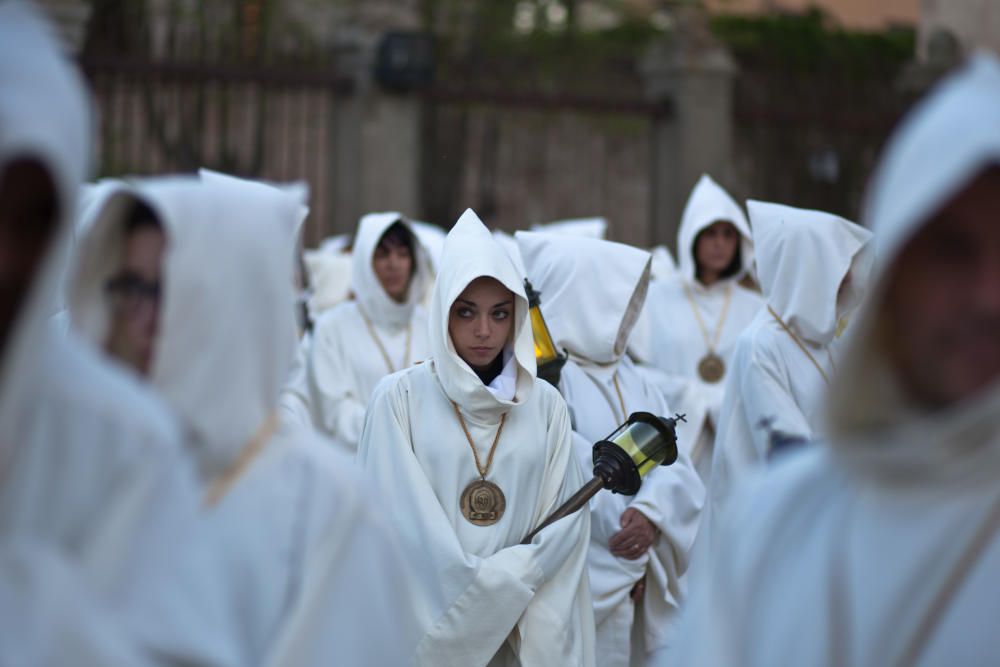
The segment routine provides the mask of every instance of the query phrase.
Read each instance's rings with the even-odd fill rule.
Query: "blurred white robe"
[[[933,413],[914,405],[905,395],[876,335],[884,291],[902,246],[987,164],[1000,164],[1000,61],[982,57],[942,84],[905,119],[892,139],[871,183],[865,216],[879,244],[879,265],[870,298],[853,322],[827,408],[829,440],[784,457],[740,494],[724,520],[709,574],[693,591],[678,650],[660,665],[771,667],[775,665],[982,665],[995,663],[1000,646],[995,620],[1000,616],[1000,534],[996,522],[1000,501],[1000,387],[996,382],[972,399]],[[945,586],[953,575],[958,586]]]

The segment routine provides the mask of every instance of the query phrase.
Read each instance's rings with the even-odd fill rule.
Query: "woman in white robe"
[[[406,664],[396,643],[379,641],[378,628],[388,623],[405,639],[411,635],[394,598],[408,587],[408,574],[392,541],[366,501],[355,465],[312,431],[279,419],[278,394],[293,355],[295,332],[289,317],[294,299],[292,254],[303,207],[295,197],[263,184],[218,175],[211,183],[183,177],[140,182],[111,194],[81,242],[70,304],[74,325],[94,342],[106,339],[110,317],[104,290],[120,251],[128,210],[138,202],[150,207],[166,238],[160,281],[159,318],[149,380],[181,418],[203,483],[204,549],[213,556],[207,566],[181,573],[174,585],[225,607],[205,630],[223,655],[220,665],[296,664]],[[304,608],[323,610],[328,624],[319,636]],[[316,589],[335,593],[339,604],[316,602]],[[296,636],[295,653],[302,661],[289,659],[288,635]]]
[[[651,346],[647,363],[668,376],[661,386],[674,409],[686,414],[688,421],[678,427],[679,441],[686,448],[704,483],[708,486],[715,432],[724,395],[725,373],[732,363],[736,339],[763,306],[763,300],[759,294],[743,287],[740,282],[753,268],[753,247],[749,225],[739,205],[707,175],[703,175],[692,192],[683,213],[677,241],[680,268],[672,278],[651,282],[644,313],[648,314]]]
[[[1000,474],[1000,385],[997,326],[1000,309],[1000,246],[995,217],[1000,167],[1000,61],[982,56],[945,81],[901,123],[871,181],[863,213],[880,247],[871,296],[852,325],[826,409],[829,439],[780,460],[738,498],[723,524],[709,579],[717,585],[693,590],[682,646],[661,666],[884,665],[986,665],[995,663],[1000,646],[995,620],[1000,617],[1000,540],[997,479]],[[925,313],[940,312],[942,296],[949,312],[974,321],[992,312],[992,355],[979,364],[964,362],[977,378],[979,387],[935,409],[918,401],[897,360],[904,339],[924,332],[891,331],[890,296],[920,238],[935,240],[926,261],[908,265],[931,287],[908,297],[926,303]],[[938,215],[991,167],[993,171],[992,204],[975,210],[989,236],[969,237],[964,219]],[[968,292],[948,300],[957,274]],[[935,347],[965,354],[953,341]],[[969,323],[934,324],[938,332]]]
[[[187,538],[193,523],[196,497],[190,467],[185,464],[178,430],[162,403],[126,374],[103,362],[87,344],[50,326],[73,226],[77,197],[90,157],[91,114],[81,79],[65,59],[51,29],[27,2],[0,2],[0,156],[1,217],[18,210],[23,216],[4,220],[5,242],[33,238],[38,230],[18,230],[16,225],[52,225],[51,237],[32,275],[25,277],[23,298],[11,321],[4,321],[0,357],[0,615],[4,619],[0,652],[2,664],[141,664],[135,652],[146,650],[145,639],[171,621],[153,613],[147,603],[163,595],[156,582],[163,578],[172,545]],[[27,192],[10,188],[15,173],[26,169],[48,183],[44,198],[33,188],[29,206],[10,204]],[[21,259],[17,247],[5,247],[3,297],[9,300],[18,273],[8,264]]]
[[[312,409],[319,430],[350,451],[356,450],[368,402],[377,383],[384,376],[406,368],[424,359],[429,352],[426,315],[419,302],[423,298],[430,270],[426,254],[408,221],[400,213],[379,213],[362,216],[353,244],[352,288],[355,299],[339,304],[323,315],[317,323],[312,337],[308,371],[315,404]],[[401,293],[392,295],[377,273],[374,264],[379,254],[398,253],[403,249],[398,242],[388,246],[382,240],[390,230],[398,230],[409,237],[410,276]]]
[[[584,573],[590,516],[580,511],[548,526],[525,545],[520,541],[585,483],[572,452],[569,418],[563,401],[553,387],[536,379],[533,340],[523,283],[507,255],[471,209],[466,211],[447,236],[430,307],[431,360],[383,379],[372,398],[358,452],[362,466],[376,478],[384,512],[393,516],[412,566],[425,575],[413,597],[421,638],[416,648],[416,664],[440,667],[594,665],[591,602]],[[478,352],[453,335],[454,327],[469,320],[498,333],[506,321],[509,337],[484,336]],[[497,486],[505,501],[505,509],[490,501],[477,508],[462,505],[466,489],[479,498],[485,483]],[[501,296],[500,303],[466,303],[478,289],[491,289]]]
[[[665,417],[673,416],[660,390],[651,384],[624,353],[637,315],[642,307],[649,278],[650,254],[630,246],[593,239],[563,237],[541,233],[517,232],[517,237],[530,282],[541,294],[543,314],[558,348],[568,351],[569,359],[563,368],[559,388],[572,414],[576,456],[585,470],[592,471],[592,444],[608,436],[634,412],[645,411]],[[683,600],[682,584],[704,497],[704,487],[684,452],[672,466],[657,468],[648,474],[636,496],[629,497],[601,491],[590,503],[592,527],[588,561],[597,633],[597,663],[603,667],[644,665],[649,656],[670,644],[673,624]],[[633,551],[630,544],[619,545],[626,519],[646,524],[651,540]]]
[[[708,498],[697,551],[713,549],[713,524],[725,509],[735,486],[749,472],[764,465],[771,454],[772,433],[786,439],[812,440],[821,432],[821,406],[830,380],[836,371],[835,344],[850,314],[861,303],[873,259],[870,231],[832,214],[749,200],[748,205],[756,247],[758,271],[766,305],[737,340],[716,436]]]

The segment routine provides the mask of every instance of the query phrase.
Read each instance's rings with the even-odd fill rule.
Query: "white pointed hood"
[[[409,221],[397,211],[365,214],[360,220],[353,244],[352,255],[352,289],[360,307],[372,321],[382,325],[397,327],[405,326],[412,318],[413,311],[425,293],[430,271],[427,253]],[[411,233],[414,243],[414,272],[405,303],[398,303],[391,298],[382,286],[372,266],[375,251],[383,234],[396,222],[402,223]]]
[[[516,236],[530,281],[541,296],[541,310],[558,348],[567,350],[575,360],[585,365],[615,365],[625,352],[628,342],[645,300],[650,275],[651,257],[648,252],[615,242],[580,237],[568,237],[536,232],[517,232]]]
[[[928,413],[906,401],[877,342],[877,322],[890,270],[904,245],[953,197],[987,166],[1000,165],[1000,62],[993,56],[980,55],[939,85],[927,98],[917,105],[890,140],[868,191],[864,214],[880,245],[871,295],[852,328],[837,380],[832,384],[827,425],[836,449],[865,471],[920,482],[930,478],[951,478],[980,475],[995,479],[1000,469],[1000,383],[996,383],[976,398],[942,412]]]
[[[732,279],[737,280],[752,270],[754,248],[750,228],[742,209],[732,197],[707,174],[703,174],[693,189],[685,206],[678,231],[677,250],[679,261],[679,270],[686,281],[692,284],[696,282],[696,265],[694,255],[694,242],[700,232],[718,221],[727,221],[734,225],[741,237],[741,269]]]
[[[46,353],[43,331],[58,307],[62,276],[73,231],[79,188],[89,164],[90,152],[91,114],[84,88],[77,73],[64,58],[50,28],[36,11],[24,2],[0,2],[0,42],[7,57],[0,59],[0,175],[11,161],[23,158],[35,160],[45,167],[55,186],[58,200],[57,225],[49,248],[20,307],[17,319],[0,354],[0,427],[6,428],[9,418],[21,410],[17,398],[37,373],[39,357]],[[13,445],[17,440],[16,434],[0,432],[0,447]]]
[[[491,417],[527,400],[535,380],[536,368],[533,339],[528,311],[528,304],[521,277],[506,252],[495,240],[472,209],[467,209],[448,233],[442,252],[440,268],[431,298],[429,321],[430,346],[436,375],[446,395],[468,413]],[[448,320],[451,307],[457,298],[474,279],[485,276],[495,278],[515,295],[512,353],[512,361],[516,370],[515,395],[511,401],[500,399],[490,392],[468,364],[459,357],[448,333]]]
[[[757,258],[758,275],[766,303],[801,337],[815,344],[827,345],[835,338],[838,322],[859,304],[867,285],[874,254],[870,246],[871,232],[831,213],[751,200],[747,204],[753,226]],[[839,307],[837,297],[841,284],[850,270],[852,276],[851,287]]]
[[[156,214],[167,234],[159,325],[150,380],[179,415],[192,434],[203,476],[215,476],[229,465],[277,406],[278,393],[287,375],[295,344],[295,333],[289,319],[279,315],[292,312],[294,304],[293,252],[302,203],[294,196],[263,184],[229,177],[209,185],[193,178],[178,177],[135,182],[111,193],[81,242],[69,304],[74,324],[92,340],[104,340],[108,320],[101,287],[115,269],[122,236],[122,217],[133,200],[145,202]]]

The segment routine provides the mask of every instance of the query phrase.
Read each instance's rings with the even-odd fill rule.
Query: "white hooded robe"
[[[534,232],[520,232],[516,235],[532,286],[541,293],[542,313],[558,348],[570,353],[558,386],[568,405],[574,422],[574,447],[581,467],[592,472],[592,444],[610,435],[632,412],[645,411],[664,417],[673,416],[663,395],[624,354],[635,319],[643,304],[649,276],[650,254],[625,245],[593,239],[564,237]],[[682,452],[673,466],[657,468],[648,474],[636,496],[629,497],[602,491],[589,502],[592,526],[588,558],[589,580],[593,597],[597,636],[597,663],[603,667],[643,664],[647,655],[668,645],[683,596],[681,578],[686,570],[705,490],[687,456]],[[608,540],[621,529],[621,514],[630,507],[639,511],[661,531],[648,551],[636,561],[611,555]],[[645,575],[647,589],[638,609],[630,597],[631,588]],[[633,623],[643,630],[636,652],[632,650]],[[627,414],[622,413],[614,382],[616,376]]]
[[[680,261],[679,271],[665,280],[651,282],[643,313],[649,317],[650,339],[648,364],[668,377],[658,383],[674,410],[687,414],[687,421],[678,427],[679,442],[687,451],[705,484],[709,485],[715,431],[724,396],[725,378],[715,383],[705,382],[698,373],[698,364],[710,349],[692,308],[697,308],[710,340],[719,334],[713,350],[722,359],[727,371],[732,363],[736,339],[763,306],[762,296],[738,284],[753,267],[753,247],[749,225],[739,205],[707,175],[703,175],[690,195],[682,216],[677,243]],[[707,286],[698,280],[694,244],[699,233],[719,220],[731,223],[740,235],[741,268],[736,274]]]
[[[416,664],[438,667],[594,665],[591,602],[584,572],[590,520],[586,512],[577,512],[545,528],[526,546],[519,542],[585,483],[572,452],[569,418],[563,401],[553,387],[535,379],[535,362],[527,301],[521,279],[508,257],[471,209],[465,212],[446,238],[430,308],[431,360],[383,379],[372,399],[358,451],[359,461],[377,480],[385,512],[395,517],[402,541],[415,569],[425,574],[413,596],[422,638],[416,648]],[[494,277],[515,295],[513,338],[504,372],[488,388],[456,352],[447,329],[451,305],[472,280],[482,276]],[[483,461],[497,432],[502,413],[507,415],[487,479],[503,489],[507,508],[498,522],[489,526],[472,525],[460,512],[460,498],[467,485],[479,477],[472,451],[451,402],[457,403]]]
[[[0,652],[3,664],[134,664],[143,659],[130,652],[143,650],[164,619],[153,614],[147,604],[165,593],[156,586],[168,564],[171,546],[184,538],[195,510],[194,480],[182,457],[179,432],[162,404],[125,373],[109,366],[87,345],[50,325],[72,231],[77,196],[90,158],[90,114],[81,80],[62,56],[56,40],[39,15],[23,2],[0,2],[0,175],[14,159],[35,159],[50,175],[57,194],[56,230],[0,355],[0,616],[5,620]]]
[[[834,345],[839,325],[861,301],[868,280],[873,254],[868,246],[870,231],[830,213],[749,200],[748,205],[755,241],[759,276],[766,303],[796,335],[809,354],[805,353],[767,308],[761,310],[737,341],[717,430],[707,504],[697,551],[714,549],[712,533],[716,519],[725,511],[734,489],[744,476],[765,464],[770,453],[770,432],[811,441],[821,432],[821,409],[826,390],[826,378],[832,378],[836,369]],[[838,303],[838,291],[850,271],[851,282]]]
[[[1000,646],[995,620],[1000,617],[1000,536],[995,521],[1000,495],[1000,386],[997,382],[963,403],[932,414],[907,400],[875,334],[883,294],[900,250],[938,210],[986,166],[1000,164],[1000,61],[982,56],[947,80],[906,118],[889,144],[870,186],[864,212],[879,244],[879,261],[871,296],[852,326],[827,408],[830,440],[784,458],[743,494],[724,522],[711,569],[712,588],[694,590],[683,645],[664,665],[771,667],[777,665],[983,665],[995,663]],[[985,537],[978,550],[972,546],[978,533]],[[945,583],[957,574],[954,588]]]
[[[423,360],[429,352],[426,315],[419,303],[423,297],[430,271],[427,255],[408,221],[398,213],[377,213],[361,217],[353,248],[352,289],[356,298],[339,304],[323,315],[316,324],[310,347],[308,373],[315,404],[312,409],[319,430],[350,451],[356,450],[369,400],[375,387],[384,376]],[[414,236],[413,274],[406,301],[399,304],[388,295],[374,271],[372,261],[382,235],[396,222],[403,224]],[[366,317],[388,357],[388,364],[368,327]]]
[[[224,610],[212,617],[197,650],[225,655],[226,665],[407,664],[399,644],[379,640],[377,627],[392,624],[403,640],[412,633],[395,606],[395,596],[409,586],[409,574],[380,520],[373,516],[355,466],[312,430],[277,418],[279,392],[293,353],[295,333],[286,315],[294,302],[292,264],[294,241],[302,210],[298,198],[267,185],[219,175],[208,183],[181,177],[140,182],[112,193],[81,243],[79,265],[70,304],[75,324],[93,340],[103,340],[109,319],[100,294],[123,235],[122,212],[134,200],[145,202],[158,216],[167,238],[158,331],[150,380],[184,422],[205,488],[203,547],[210,555],[201,568],[183,571],[175,585]],[[216,498],[211,491],[233,472],[232,482]],[[261,448],[245,459],[255,440]],[[325,623],[317,627],[317,613]]]

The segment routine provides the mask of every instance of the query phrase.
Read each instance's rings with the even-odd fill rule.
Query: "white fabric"
[[[222,177],[210,179],[173,178],[139,182],[112,195],[81,243],[80,269],[75,282],[74,319],[99,334],[101,317],[85,317],[87,309],[101,309],[100,291],[114,239],[122,235],[121,200],[142,200],[157,214],[167,236],[160,317],[151,380],[182,418],[206,486],[228,472],[278,407],[278,391],[288,371],[295,335],[288,321],[273,314],[289,312],[294,299],[292,251],[302,204],[293,195],[260,183]],[[285,423],[270,437],[217,505],[206,510],[201,544],[191,548],[202,560],[176,574],[174,588],[220,610],[197,628],[205,637],[195,651],[219,654],[218,665],[262,664],[268,655],[311,655],[309,664],[361,664],[373,650],[392,665],[405,660],[397,645],[377,642],[372,618],[398,627],[404,638],[409,631],[392,605],[399,582],[384,577],[384,571],[396,572],[405,585],[406,576],[398,555],[364,508],[354,466],[308,430]],[[319,637],[310,610],[328,615],[331,602],[312,589],[314,584],[355,601],[351,615]],[[321,654],[328,634],[338,637],[336,653]],[[359,543],[344,543],[333,536],[354,535]],[[296,636],[296,647],[289,647],[285,636]]]
[[[283,420],[308,428],[315,428],[318,421],[315,411],[315,394],[308,372],[308,366],[312,345],[312,333],[307,331],[300,339],[289,371],[288,378],[280,393],[279,400],[279,407]]]
[[[686,449],[707,487],[709,483],[715,430],[724,396],[725,382],[707,383],[698,374],[698,364],[710,350],[693,308],[697,308],[709,339],[713,339],[725,309],[725,317],[714,352],[722,358],[728,370],[733,362],[733,351],[736,340],[764,304],[760,295],[741,286],[737,281],[751,269],[753,248],[749,227],[741,209],[721,187],[704,174],[694,189],[685,208],[678,234],[681,270],[671,278],[652,282],[643,313],[648,317],[651,343],[647,363],[667,375],[651,374],[650,378],[665,394],[674,410],[686,414],[688,421],[678,427],[679,444]],[[694,242],[700,232],[718,221],[730,221],[740,234],[742,269],[736,275],[707,286],[697,280]]]
[[[56,42],[40,18],[21,2],[0,3],[0,44],[7,57],[0,58],[0,175],[15,157],[35,158],[46,168],[56,184],[60,217],[53,248],[47,255],[0,358],[0,539],[3,551],[0,575],[7,592],[0,594],[0,614],[4,619],[3,650],[19,657],[3,664],[84,663],[89,654],[96,664],[136,664],[127,658],[128,645],[146,646],[162,637],[169,620],[153,612],[171,596],[158,585],[172,564],[165,561],[174,545],[185,539],[195,510],[193,476],[181,457],[179,433],[162,405],[127,375],[101,362],[93,350],[77,339],[54,331],[48,324],[76,208],[76,200],[89,155],[90,115],[82,85],[61,57]],[[52,632],[65,637],[68,644],[55,646]],[[33,631],[21,633],[13,624],[22,622]]]
[[[898,664],[942,583],[998,498],[996,479],[1000,469],[1000,388],[996,384],[979,396],[943,412],[927,414],[903,403],[873,331],[891,268],[903,244],[985,165],[1000,163],[1000,65],[994,57],[977,60],[947,80],[905,120],[890,142],[870,187],[865,215],[880,244],[879,270],[871,294],[852,328],[839,375],[831,387],[829,442],[790,457],[745,494],[726,520],[710,576],[716,585],[695,592],[683,648],[661,665]],[[997,574],[1000,570],[1000,536],[993,534],[927,639],[924,651],[916,657],[916,665],[991,664],[1000,646],[993,622],[1000,612]]]
[[[532,224],[532,231],[555,234],[562,236],[575,236],[594,239],[605,239],[607,230],[607,220],[602,217],[592,217],[588,218],[579,218],[560,220],[542,224]]]
[[[572,454],[568,413],[558,393],[544,382],[535,382],[534,352],[526,296],[515,268],[472,211],[465,212],[447,237],[431,305],[431,361],[386,378],[375,391],[359,447],[359,461],[378,479],[382,506],[396,518],[399,533],[414,567],[424,575],[413,593],[414,612],[423,636],[416,648],[416,664],[440,666],[501,665],[594,665],[592,612],[584,569],[590,517],[581,511],[546,528],[526,546],[519,541],[584,483]],[[516,394],[510,401],[494,395],[456,353],[447,326],[451,304],[470,282],[480,276],[494,277],[515,295],[511,366],[516,372]],[[460,513],[460,496],[467,485],[479,477],[469,445],[451,403],[457,403],[483,460],[505,412],[504,426],[487,479],[499,485],[506,497],[506,512],[493,526],[475,526]]]
[[[0,645],[0,664],[13,666],[62,667],[66,665],[152,665],[151,657],[143,655],[115,621],[115,615],[100,604],[98,597],[80,580],[77,567],[60,556],[56,550],[31,542],[2,540],[0,544],[0,599],[4,608],[4,640]]]
[[[770,451],[770,431],[777,431],[792,437],[812,439],[822,432],[822,402],[827,388],[822,374],[767,309],[762,309],[737,340],[720,413],[711,468],[709,498],[703,518],[698,550],[714,550],[713,533],[718,516],[724,511],[738,482],[748,473],[764,464]],[[753,226],[759,272],[766,301],[799,338],[829,379],[836,369],[834,338],[838,321],[858,305],[868,283],[872,252],[868,248],[871,232],[832,214],[752,201],[748,205]],[[837,293],[849,271],[852,275],[850,293],[838,304]]]
[[[310,293],[308,302],[309,316],[315,322],[325,312],[334,306],[348,299],[351,293],[351,275],[353,263],[351,254],[339,250],[306,250],[302,256],[308,273]]]
[[[414,273],[405,303],[397,303],[388,296],[374,271],[372,261],[381,236],[398,221],[412,231],[409,222],[397,213],[367,214],[361,219],[354,243],[352,277],[355,299],[339,304],[324,314],[315,325],[308,366],[308,381],[316,427],[344,449],[355,451],[360,436],[368,403],[378,382],[386,375],[423,360],[429,353],[426,312],[419,303],[430,275],[426,253],[415,236]],[[365,321],[366,317],[389,358],[391,369]],[[406,340],[410,340],[408,355]]]
[[[592,446],[625,421],[614,384],[616,375],[627,413],[646,411],[665,417],[672,416],[663,396],[620,351],[627,345],[635,311],[641,308],[649,271],[649,254],[629,246],[590,239],[568,239],[540,233],[517,233],[531,282],[543,294],[542,312],[558,345],[568,351],[571,358],[563,368],[559,387],[574,418],[574,449],[582,467],[592,471]],[[589,579],[594,600],[598,663],[603,666],[629,665],[631,660],[641,661],[646,653],[668,644],[683,596],[682,583],[705,491],[687,456],[682,452],[674,465],[649,472],[637,494],[631,498],[602,491],[590,501],[592,528],[588,557]],[[649,551],[637,560],[627,560],[610,554],[608,540],[621,529],[620,516],[629,506],[641,512],[661,531]],[[641,617],[645,631],[638,655],[631,655],[630,637],[634,618]],[[648,588],[638,611],[628,593],[645,574]]]

